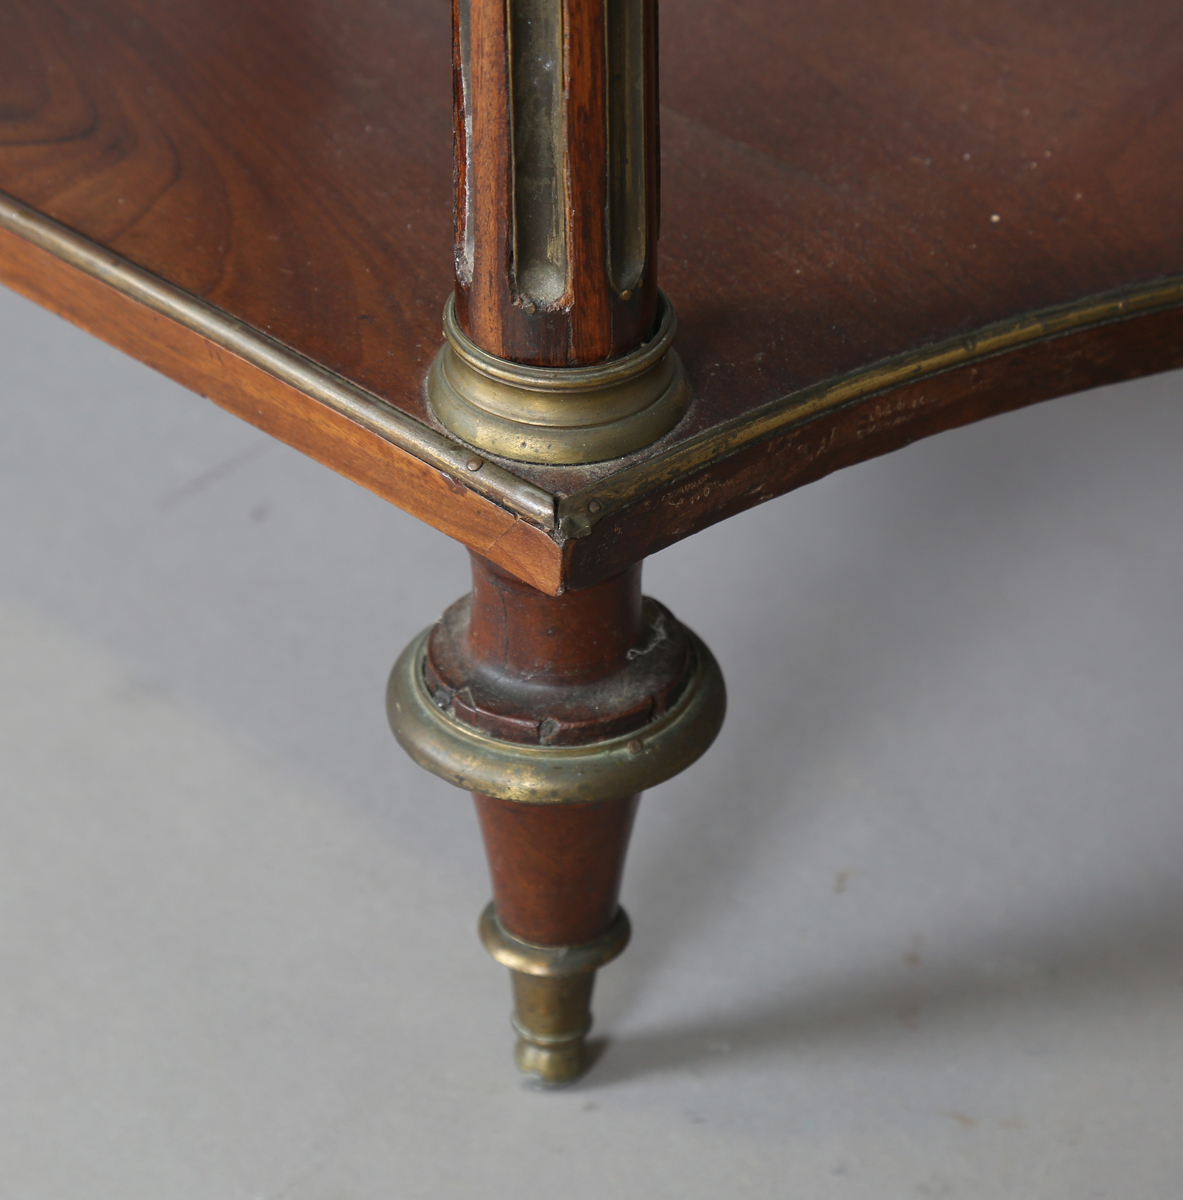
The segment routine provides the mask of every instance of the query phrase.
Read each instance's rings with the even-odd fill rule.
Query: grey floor
[[[1178,1200],[1183,1177],[1183,376],[1169,376],[1056,402],[932,440],[781,499],[655,557],[646,584],[712,644],[732,685],[730,720],[711,755],[645,800],[624,889],[636,940],[601,980],[597,1016],[605,1053],[584,1084],[556,1095],[523,1088],[511,1067],[507,982],[474,938],[488,884],[468,799],[409,766],[385,729],[380,693],[397,650],[465,588],[465,554],[438,534],[7,292],[0,299],[0,1195],[18,1200],[379,1200],[426,1197],[859,1198],[933,1197]]]

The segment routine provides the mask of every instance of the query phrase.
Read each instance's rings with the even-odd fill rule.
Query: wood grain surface
[[[496,909],[505,928],[524,940],[541,945],[577,945],[604,933],[615,916],[627,848],[640,796],[587,804],[531,805],[479,795],[473,795],[487,854]]]
[[[662,9],[663,222],[659,272],[682,321],[678,344],[697,397],[685,422],[648,455],[670,450],[778,399],[890,357],[1037,310],[1183,272],[1183,10],[1172,0],[1002,0],[990,5],[914,0],[681,0]],[[0,0],[0,189],[263,331],[423,421],[422,374],[440,342],[439,313],[453,276],[449,9],[435,0],[282,3],[278,0]],[[802,427],[665,482],[565,546],[549,587],[588,581],[737,509],[918,436],[1072,389],[1176,365],[1183,322],[1175,309],[1044,342],[866,400],[835,423],[860,435]],[[512,468],[562,497],[607,481],[630,461],[576,469]],[[361,472],[313,423],[290,439],[346,474]],[[468,507],[449,492],[421,503],[475,544]],[[417,485],[390,479],[376,486],[397,503]],[[85,326],[95,312],[73,312],[66,292],[57,306]],[[399,476],[402,460],[366,469]]]

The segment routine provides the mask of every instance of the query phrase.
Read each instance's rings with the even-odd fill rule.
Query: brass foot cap
[[[520,1072],[530,1078],[535,1084],[545,1087],[559,1087],[575,1082],[583,1075],[590,1064],[590,1060],[583,1037],[545,1046],[519,1037],[514,1054],[515,1063]]]

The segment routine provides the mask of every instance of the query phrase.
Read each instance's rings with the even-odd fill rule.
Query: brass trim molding
[[[437,418],[447,429],[478,450],[511,460],[544,464],[585,464],[619,457],[649,445],[671,430],[687,409],[689,394],[681,362],[671,347],[678,326],[672,306],[662,293],[658,330],[651,340],[626,356],[591,366],[547,368],[527,366],[496,357],[480,349],[462,331],[456,319],[454,296],[445,303],[443,322],[445,343],[429,369],[427,397]]]
[[[508,6],[507,50],[511,117],[508,141],[513,157],[512,186],[513,274],[518,296],[523,301],[541,306],[558,305],[567,293],[569,267],[567,198],[565,172],[566,128],[564,62],[564,6],[557,0],[514,0]],[[471,54],[471,41],[463,47]]]
[[[505,929],[498,917],[494,903],[490,902],[480,915],[478,934],[483,946],[496,961],[514,971],[532,976],[563,977],[594,971],[619,956],[626,947],[631,936],[631,925],[623,908],[619,908],[613,922],[603,934],[587,942],[566,946],[542,946],[520,939]]]
[[[1171,276],[1148,283],[1118,289],[991,324],[968,334],[956,336],[855,370],[779,398],[575,492],[558,502],[559,531],[569,537],[585,536],[599,520],[648,493],[747,446],[874,395],[1025,346],[1142,315],[1183,305],[1183,276]]]
[[[617,737],[580,746],[549,746],[514,743],[489,737],[438,708],[424,683],[424,659],[430,628],[413,640],[394,665],[387,688],[387,714],[393,733],[409,755],[421,766],[458,787],[507,800],[540,804],[591,802],[635,794],[674,777],[698,759],[712,743],[722,724],[727,697],[721,673],[708,648],[688,630],[696,668],[682,696],[666,714],[640,729]]]
[[[0,226],[133,299],[205,337],[330,408],[560,539],[588,535],[596,522],[649,493],[747,446],[882,392],[1021,347],[1183,304],[1183,276],[1172,276],[1039,310],[864,367],[771,401],[742,416],[616,472],[563,498],[487,460],[479,472],[468,470],[471,450],[228,314],[101,247],[15,199],[0,193]]]
[[[555,498],[549,492],[490,462],[477,474],[466,468],[472,452],[377,397],[227,313],[148,272],[7,195],[0,193],[0,228],[6,229],[138,302],[237,355],[277,379],[297,389],[405,451],[546,530],[555,529]]]

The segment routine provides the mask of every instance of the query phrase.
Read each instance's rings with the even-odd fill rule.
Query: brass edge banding
[[[519,939],[503,927],[494,904],[490,902],[480,916],[478,931],[483,946],[496,961],[514,971],[527,975],[556,977],[580,974],[597,969],[619,956],[627,945],[631,935],[630,922],[623,908],[618,908],[612,923],[604,933],[589,941],[569,946],[542,946]]]
[[[1183,304],[1183,276],[1173,276],[1152,283],[1114,290],[1075,303],[1050,307],[863,368],[777,399],[689,441],[618,472],[562,499],[488,460],[477,473],[467,469],[471,451],[246,324],[123,259],[11,197],[0,193],[0,226],[241,357],[451,477],[543,529],[571,538],[586,535],[597,521],[654,490],[751,444],[871,395],[1025,345]],[[587,510],[593,499],[599,506],[594,518]]]
[[[727,696],[721,673],[708,648],[688,630],[695,661],[694,673],[680,699],[666,714],[638,730],[614,738],[579,746],[547,746],[515,743],[492,738],[455,719],[437,706],[424,685],[423,666],[429,630],[425,630],[405,649],[392,670],[387,689],[387,714],[393,732],[404,749],[420,766],[463,789],[508,800],[540,804],[592,802],[636,794],[673,777],[697,760],[713,741],[722,724]]]
[[[648,493],[762,439],[806,423],[839,408],[902,385],[916,382],[982,359],[1039,342],[1183,304],[1183,276],[1173,276],[1148,284],[1118,289],[1069,304],[1054,306],[1021,317],[996,322],[970,334],[955,336],[922,349],[894,357],[781,397],[634,466],[628,467],[558,501],[559,533],[571,537],[586,536],[597,521]],[[594,517],[587,510],[593,499],[599,506]]]
[[[490,462],[478,474],[466,469],[472,451],[455,443],[405,413],[227,313],[148,272],[11,197],[0,193],[0,226],[136,301],[202,336],[316,400],[429,465],[548,531],[556,528],[555,496]]]
[[[536,367],[500,358],[477,347],[464,333],[456,319],[454,296],[445,303],[443,321],[445,343],[431,365],[427,382],[427,398],[438,420],[452,433],[479,450],[515,461],[556,465],[583,464],[608,460],[643,448],[668,433],[684,414],[690,400],[684,370],[672,346],[677,324],[672,305],[661,293],[658,330],[651,339],[627,355],[599,364],[571,367]]]

